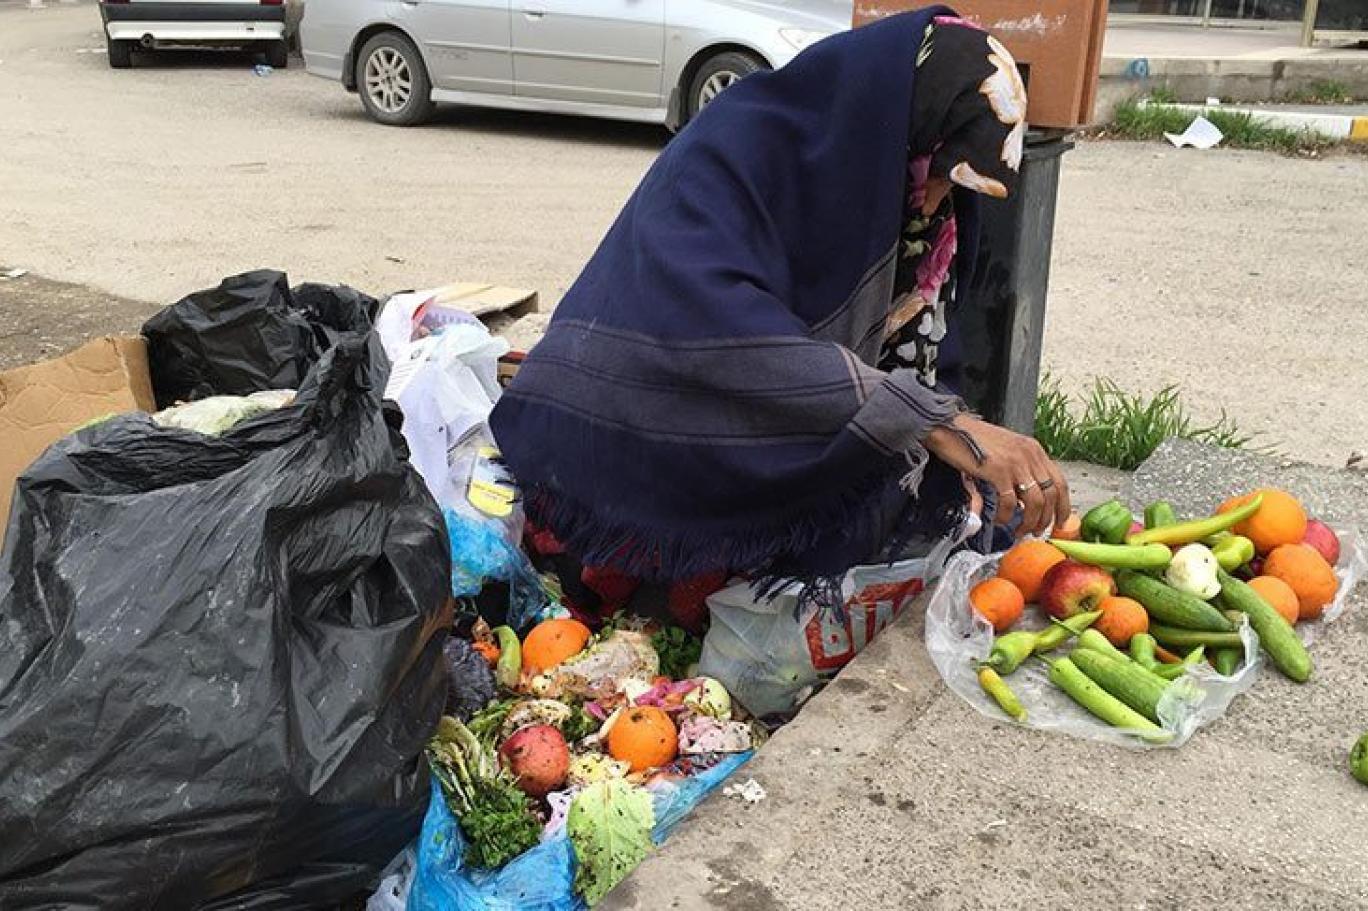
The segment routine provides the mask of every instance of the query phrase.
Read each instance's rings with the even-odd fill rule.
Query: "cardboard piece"
[[[50,445],[81,425],[104,416],[136,410],[155,411],[145,344],[141,337],[103,337],[58,358],[0,372],[0,474],[0,544],[5,534],[16,478]]]
[[[1091,122],[1107,15],[1107,0],[959,0],[949,4],[963,17],[986,29],[1004,43],[1022,68],[1027,82],[1029,123],[1035,127],[1071,129]],[[853,25],[858,26],[893,14],[925,6],[924,0],[856,0]]]
[[[538,311],[538,295],[536,291],[476,283],[455,283],[429,291],[437,307],[458,309],[479,317],[502,313],[514,319]]]

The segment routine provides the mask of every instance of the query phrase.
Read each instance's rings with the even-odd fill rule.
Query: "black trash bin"
[[[1063,153],[1074,147],[1067,131],[1031,131],[1027,134],[1018,190],[1006,200],[984,198],[981,207],[981,232],[974,279],[947,319],[958,365],[954,376],[946,378],[983,418],[1026,434],[1033,433],[1058,186]]]

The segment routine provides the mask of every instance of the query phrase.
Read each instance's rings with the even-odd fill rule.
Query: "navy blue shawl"
[[[894,17],[820,42],[780,71],[755,75],[729,89],[664,149],[555,313],[544,339],[533,350],[490,418],[496,440],[527,494],[530,515],[550,527],[585,563],[613,565],[644,577],[679,578],[718,568],[810,577],[838,572],[872,556],[906,498],[896,487],[927,430],[963,408],[957,397],[928,390],[908,371],[881,372],[874,367],[888,311],[907,177],[909,132],[918,48],[931,17],[951,12],[939,7]],[[962,263],[973,262],[974,194],[958,193]]]

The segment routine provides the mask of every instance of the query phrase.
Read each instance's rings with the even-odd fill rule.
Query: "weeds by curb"
[[[1035,437],[1053,459],[1090,462],[1124,470],[1135,470],[1166,438],[1177,437],[1224,448],[1268,451],[1268,447],[1250,446],[1256,437],[1241,432],[1233,421],[1224,415],[1213,424],[1201,425],[1187,412],[1176,386],[1165,387],[1150,397],[1125,392],[1109,379],[1098,378],[1081,399],[1081,413],[1056,380],[1047,375],[1042,380],[1037,400]]]
[[[1270,125],[1257,120],[1246,112],[1210,110],[1203,115],[1224,133],[1224,147],[1272,151],[1287,155],[1315,156],[1340,144],[1310,130],[1295,130]],[[1111,122],[1103,131],[1105,135],[1123,139],[1144,140],[1162,139],[1165,133],[1182,133],[1195,118],[1193,112],[1161,103],[1131,99],[1118,106]]]

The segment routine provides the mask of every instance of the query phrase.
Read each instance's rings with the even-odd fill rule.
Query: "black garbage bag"
[[[268,389],[297,389],[315,362],[344,334],[370,330],[379,305],[376,299],[348,287],[304,284],[292,290],[284,273],[272,270],[259,270],[225,278],[218,287],[193,293],[148,319],[141,330],[148,343],[151,378],[159,409],[213,395],[244,395]]]
[[[291,406],[250,419],[217,438],[155,425],[145,416],[123,415],[55,443],[19,480],[0,571],[0,908],[88,909],[291,908],[329,906],[358,891],[419,831],[429,782],[421,754],[448,693],[443,656],[450,570],[442,516],[413,468],[380,397],[388,369],[377,337],[345,337],[325,354]]]

